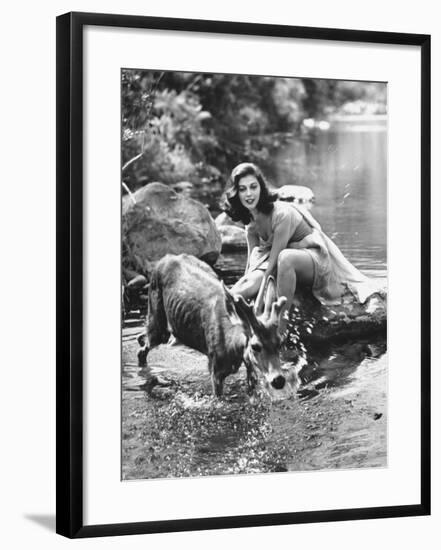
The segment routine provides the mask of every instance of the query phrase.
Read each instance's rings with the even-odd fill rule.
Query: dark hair
[[[231,217],[233,221],[241,221],[246,225],[250,223],[252,219],[251,212],[244,206],[240,200],[238,191],[239,187],[239,181],[244,177],[248,175],[252,175],[256,177],[260,187],[260,195],[257,207],[259,211],[265,214],[272,212],[277,195],[269,191],[267,183],[262,173],[258,167],[251,163],[241,163],[234,168],[231,174],[225,193],[225,197],[222,209]]]

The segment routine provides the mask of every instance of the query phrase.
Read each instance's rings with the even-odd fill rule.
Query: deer
[[[266,385],[275,390],[282,390],[286,381],[280,362],[281,338],[278,331],[279,317],[286,300],[285,296],[277,298],[274,279],[270,278],[268,283],[267,300],[262,314],[257,316],[253,308],[239,295],[233,296],[216,274],[207,264],[193,256],[186,254],[175,255],[167,254],[154,267],[150,279],[146,333],[139,341],[142,347],[138,354],[139,367],[147,367],[147,354],[154,348],[168,341],[171,334],[181,343],[208,356],[208,365],[214,397],[222,397],[225,377],[237,372],[243,362],[247,372],[247,390],[250,397],[254,394],[258,381],[257,370],[262,374]]]

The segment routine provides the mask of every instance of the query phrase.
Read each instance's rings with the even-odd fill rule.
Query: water
[[[354,264],[371,276],[386,277],[387,245],[387,144],[385,131],[367,132],[346,131],[319,135],[316,144],[309,144],[309,161],[317,167],[310,181],[310,186],[313,190],[317,199],[313,212],[327,233]]]
[[[146,396],[142,390],[143,377],[136,365],[136,345],[127,332],[128,341],[123,346],[123,479],[209,475],[387,466],[387,353],[385,336],[377,336],[308,350],[307,363],[300,372],[301,385],[293,390],[291,397],[273,403],[263,392],[257,404],[251,405],[246,397],[244,373],[227,379],[224,402],[213,401],[206,369],[206,359],[192,350],[163,346],[152,353],[153,370],[170,380],[170,386],[159,389],[155,398]],[[387,222],[386,141],[385,122],[380,119],[370,126],[350,124],[331,132],[323,132],[280,153],[278,182],[306,185],[314,191],[316,199],[312,212],[324,230],[338,245],[351,262],[371,277],[387,282]],[[227,284],[234,282],[243,272],[246,260],[245,253],[231,253],[221,257],[218,265]]]

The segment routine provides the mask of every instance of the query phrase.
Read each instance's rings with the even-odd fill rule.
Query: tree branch
[[[122,173],[132,164],[138,160],[142,157],[145,151],[144,148],[143,149],[140,154],[137,155],[125,163],[122,168]]]
[[[126,191],[130,197],[134,205],[137,205],[136,200],[133,194],[125,183],[126,182],[121,182],[121,183],[123,187]]]

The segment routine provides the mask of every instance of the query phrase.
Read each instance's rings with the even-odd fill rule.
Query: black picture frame
[[[426,515],[430,514],[430,35],[411,34],[213,21],[88,13],[69,13],[57,17],[57,79],[56,83],[57,101],[57,198],[56,203],[57,251],[57,317],[56,340],[57,347],[56,452],[56,533],[72,538],[228,528]],[[86,25],[244,35],[419,46],[421,50],[421,192],[424,197],[421,213],[421,475],[421,492],[419,502],[409,505],[225,517],[185,519],[99,525],[84,525],[83,518],[83,238],[83,71],[83,30]]]

